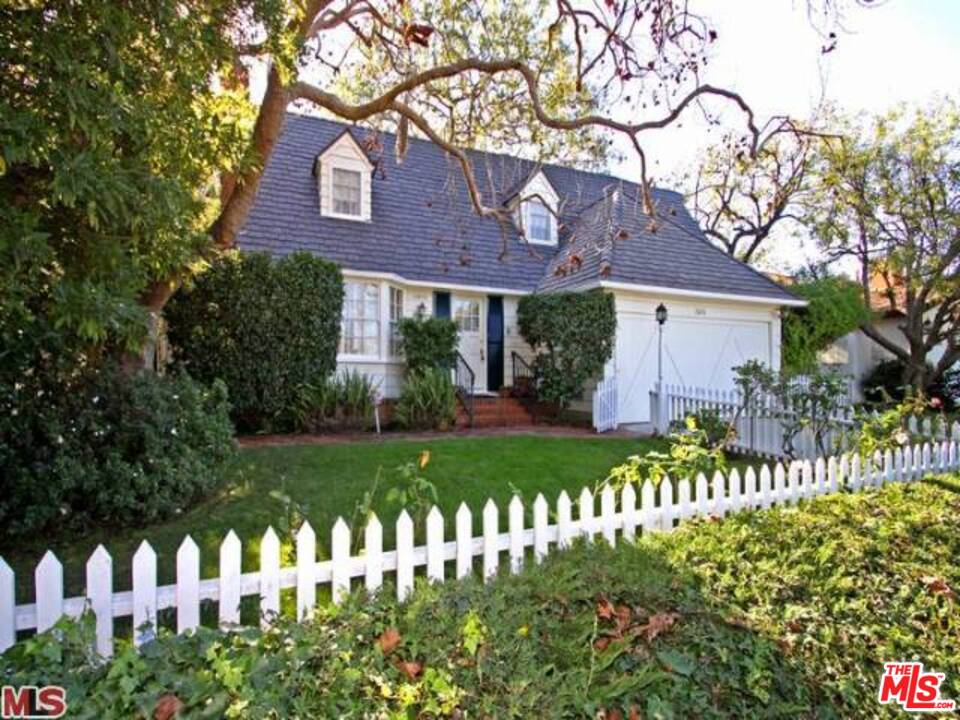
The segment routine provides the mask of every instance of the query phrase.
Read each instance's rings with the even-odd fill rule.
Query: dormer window
[[[317,156],[316,172],[320,211],[321,215],[338,219],[367,222],[372,219],[371,202],[373,164],[362,147],[349,131],[345,130]]]
[[[519,192],[520,203],[515,216],[518,223],[522,227],[525,241],[532,244],[549,245],[556,245],[558,240],[556,213],[559,207],[559,196],[543,172],[541,171],[533,175]]]
[[[334,212],[339,215],[361,217],[362,174],[358,171],[334,167],[332,171],[332,181]]]
[[[528,220],[528,230],[529,240],[542,243],[553,243],[555,240],[553,232],[553,216],[549,209],[545,207],[542,203],[535,201],[530,201],[527,214]]]

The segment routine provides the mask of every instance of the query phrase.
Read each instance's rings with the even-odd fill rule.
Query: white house
[[[721,388],[733,387],[732,367],[753,358],[779,368],[781,307],[803,304],[772,281],[710,245],[676,193],[653,189],[655,215],[644,212],[637,185],[611,176],[479,152],[471,155],[487,201],[517,207],[511,227],[474,215],[457,163],[432,143],[413,140],[401,164],[394,159],[394,138],[318,118],[288,115],[283,133],[268,163],[254,207],[239,240],[240,249],[279,255],[305,249],[340,264],[346,284],[339,365],[378,376],[385,397],[397,396],[403,381],[403,360],[397,352],[396,322],[418,312],[452,317],[458,324],[461,362],[472,371],[474,393],[492,393],[511,386],[515,371],[533,355],[518,332],[516,316],[518,299],[529,293],[606,289],[615,296],[618,325],[615,354],[606,370],[607,386],[616,387],[618,425],[650,421],[649,392],[657,377],[659,357],[665,382]],[[661,303],[669,310],[659,355],[654,310]]]

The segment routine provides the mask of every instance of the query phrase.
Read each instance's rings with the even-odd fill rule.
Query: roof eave
[[[767,305],[771,306],[804,307],[808,305],[807,301],[795,298],[782,298],[732,293],[725,293],[650,285],[646,285],[605,280],[599,280],[592,286],[605,289],[630,291],[680,297],[703,299],[723,300],[735,302]]]

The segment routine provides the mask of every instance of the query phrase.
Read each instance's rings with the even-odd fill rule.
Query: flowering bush
[[[668,438],[670,444],[667,452],[649,451],[643,456],[635,455],[628,458],[626,463],[613,468],[605,482],[618,490],[628,483],[640,484],[647,477],[657,486],[667,475],[674,479],[693,478],[702,473],[708,476],[719,470],[725,469],[726,463],[723,448],[730,438],[726,433],[718,440],[713,439],[707,431],[699,425],[697,417],[688,415],[684,423],[684,429],[670,434]]]
[[[207,389],[184,374],[162,377],[147,373],[131,376],[111,368],[83,374],[66,386],[52,387],[31,375],[13,384],[0,383],[0,522],[10,536],[50,529],[77,529],[95,522],[116,526],[155,522],[177,512],[218,485],[224,463],[232,456],[234,447],[225,387],[220,382]]]

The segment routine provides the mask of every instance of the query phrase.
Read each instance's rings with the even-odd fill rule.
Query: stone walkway
[[[456,430],[448,432],[385,432],[379,435],[373,432],[321,434],[287,434],[242,436],[237,439],[241,447],[262,447],[308,445],[326,445],[356,443],[379,443],[400,440],[437,440],[479,437],[505,437],[524,436],[547,437],[567,437],[600,439],[613,438],[635,438],[640,437],[637,433],[624,430],[613,431],[600,434],[589,428],[566,426],[531,425],[505,428],[480,428]]]

